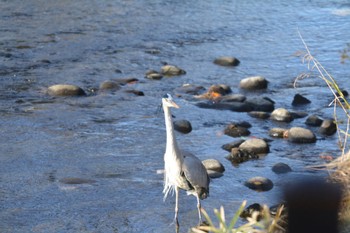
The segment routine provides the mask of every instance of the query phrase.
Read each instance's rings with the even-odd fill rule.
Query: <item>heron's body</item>
[[[178,146],[175,136],[173,125],[172,116],[170,111],[170,107],[178,108],[177,104],[174,103],[170,95],[168,93],[167,98],[162,98],[162,103],[164,111],[167,136],[166,147],[164,158],[165,168],[164,187],[163,194],[165,199],[170,191],[174,190],[176,195],[175,214],[175,221],[178,227],[177,213],[178,215],[178,199],[179,189],[186,190],[189,194],[196,195],[199,218],[201,222],[200,205],[200,199],[203,199],[207,197],[209,193],[209,177],[205,168],[201,161],[197,157],[190,153],[181,151]]]

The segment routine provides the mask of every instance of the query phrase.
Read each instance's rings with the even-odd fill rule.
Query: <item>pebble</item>
[[[269,152],[269,147],[265,140],[256,138],[252,138],[248,139],[239,146],[239,149],[254,154],[264,154]]]
[[[274,185],[273,186],[273,182],[269,179],[264,177],[257,176],[259,177],[254,177],[245,182],[245,186],[253,190],[258,191],[268,191],[272,189]]]
[[[316,137],[314,133],[311,130],[300,127],[292,127],[292,128],[287,131],[286,130],[285,136],[288,137],[288,140],[295,143],[315,143],[316,141]]]
[[[311,101],[305,97],[299,94],[296,94],[293,99],[292,104],[293,106],[302,105],[308,104],[312,102]]]
[[[262,119],[266,119],[270,117],[271,114],[267,112],[259,111],[250,111],[252,112],[248,112],[248,115],[254,118]]]
[[[120,83],[118,83],[115,81],[111,80],[107,80],[107,81],[102,82],[100,85],[99,89],[103,91],[106,90],[119,90],[121,88],[119,84]]]
[[[237,137],[246,136],[250,135],[250,131],[246,128],[235,124],[230,124],[225,128],[224,133],[225,134],[232,137]]]
[[[288,165],[284,163],[281,162],[276,164],[272,167],[272,171],[276,173],[277,174],[281,174],[291,172],[292,170],[289,165]]]
[[[203,160],[202,162],[206,169],[209,170],[215,171],[221,173],[223,173],[225,170],[224,166],[217,160],[215,159],[205,159],[207,160]]]
[[[268,134],[270,135],[268,136],[279,138],[283,138],[285,134],[286,131],[288,131],[288,129],[282,128],[274,128],[270,129]]]
[[[174,129],[179,132],[186,134],[190,133],[192,131],[192,127],[190,122],[186,120],[177,120],[173,122],[174,126]]]
[[[222,148],[223,149],[229,152],[231,152],[232,148],[237,148],[246,140],[240,139],[233,142],[229,143],[223,145]]]
[[[329,136],[333,135],[337,131],[337,127],[333,119],[324,119],[319,129],[319,132],[322,134]]]
[[[279,109],[275,109],[271,114],[270,119],[277,121],[284,122],[290,122],[294,119],[293,118],[290,112],[287,110],[283,108],[277,108]]]
[[[75,85],[62,84],[58,84],[56,85],[50,86],[47,90],[49,95],[54,96],[81,96],[86,95],[86,94],[83,89]]]
[[[161,69],[161,74],[168,76],[176,76],[186,74],[186,71],[176,66],[172,65],[164,65]]]
[[[233,57],[224,56],[222,57],[217,58],[214,60],[214,64],[220,65],[223,66],[238,66],[240,62],[237,58]]]
[[[247,90],[255,90],[266,89],[268,85],[268,82],[264,77],[260,76],[252,76],[254,77],[249,77],[241,80],[239,85],[240,87],[241,88]]]
[[[321,125],[323,121],[323,120],[316,115],[312,115],[310,116],[306,119],[305,124],[311,126],[321,126]]]

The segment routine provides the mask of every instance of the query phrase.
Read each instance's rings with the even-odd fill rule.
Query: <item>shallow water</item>
[[[345,89],[349,90],[348,80],[350,71],[348,63],[340,64],[340,51],[349,43],[350,7],[348,1],[284,1],[274,2],[238,1],[210,2],[162,1],[92,1],[4,1],[0,2],[0,115],[1,119],[0,164],[0,200],[1,204],[0,223],[1,232],[173,232],[173,196],[162,202],[162,175],[156,172],[162,168],[165,143],[165,128],[162,114],[157,112],[161,96],[187,83],[208,87],[213,84],[226,84],[232,87],[234,93],[239,93],[238,84],[241,79],[253,75],[262,75],[270,81],[268,91],[259,94],[272,98],[277,106],[331,118],[333,109],[327,106],[333,98],[322,81],[316,78],[299,81],[297,90],[293,88],[294,79],[301,73],[307,71],[306,66],[295,54],[304,49],[298,34],[299,29],[313,53]],[[177,102],[182,108],[172,111],[177,119],[187,119],[192,123],[193,131],[187,135],[176,134],[181,147],[194,153],[202,159],[215,158],[222,162],[226,169],[223,177],[213,180],[210,187],[210,197],[203,202],[203,206],[208,212],[223,205],[230,217],[243,200],[271,205],[279,202],[282,184],[300,175],[316,175],[304,166],[324,163],[320,155],[338,155],[336,135],[324,138],[319,134],[317,143],[309,145],[293,145],[283,140],[275,139],[270,144],[270,153],[262,159],[246,162],[235,168],[224,158],[228,152],[221,150],[221,145],[236,140],[221,133],[228,122],[247,120],[252,124],[252,136],[267,137],[268,130],[273,127],[304,126],[305,117],[286,124],[251,118],[245,113],[211,110],[196,108],[192,99],[178,98]],[[45,87],[61,83],[77,84],[90,94],[81,98],[55,98],[45,95]],[[197,223],[196,203],[194,197],[186,197],[183,192],[180,199],[180,221],[182,233]],[[142,78],[148,69],[159,70],[164,62],[186,69],[187,75],[155,81]],[[115,93],[96,93],[99,84],[107,79],[133,77],[140,79],[138,83],[125,86]],[[276,184],[272,191],[257,193],[247,188],[242,184],[253,176],[266,176]],[[220,56],[235,56],[242,62],[238,67],[228,68],[213,65],[212,60]],[[295,93],[301,93],[313,102],[305,108],[292,108],[291,103]],[[276,175],[270,169],[276,162],[286,162],[295,171],[287,175]],[[84,184],[67,184],[61,181],[66,178],[85,178]],[[145,96],[137,96],[123,91],[127,89],[143,90]]]

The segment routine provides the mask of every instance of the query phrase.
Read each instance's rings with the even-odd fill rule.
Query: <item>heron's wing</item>
[[[208,190],[209,182],[209,178],[206,170],[204,166],[201,161],[197,157],[192,154],[185,152],[184,154],[183,152],[184,160],[182,167],[182,171],[183,171],[186,178],[191,185],[195,188],[203,188],[207,190]]]

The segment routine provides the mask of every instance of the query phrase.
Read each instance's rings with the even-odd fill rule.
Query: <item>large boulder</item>
[[[82,96],[86,95],[83,89],[75,85],[63,84],[59,84],[51,86],[47,89],[48,94],[52,96]]]
[[[296,143],[315,143],[316,141],[316,137],[314,133],[311,130],[300,127],[293,127],[287,131],[285,135],[286,136],[287,136],[289,141]]]
[[[249,77],[241,80],[240,83],[240,88],[248,90],[255,90],[266,89],[268,85],[268,82],[264,77],[260,76],[252,76],[254,77]]]
[[[258,154],[264,154],[269,152],[269,147],[265,140],[256,138],[249,138],[251,139],[247,139],[246,141],[241,144],[240,144],[238,148],[241,150],[248,151],[249,153]]]

